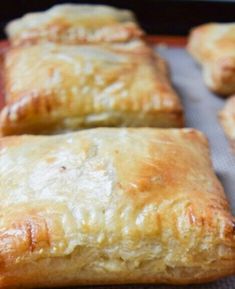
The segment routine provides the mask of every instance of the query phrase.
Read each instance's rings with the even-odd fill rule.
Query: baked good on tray
[[[219,116],[220,122],[229,140],[231,145],[235,153],[235,96],[228,98],[224,107],[219,114]]]
[[[70,44],[85,43],[90,42],[94,43],[103,42],[119,42],[128,41],[131,39],[137,38],[143,34],[143,32],[136,22],[133,13],[128,10],[124,10],[108,6],[100,5],[88,5],[66,4],[57,5],[44,12],[35,12],[27,14],[21,18],[11,21],[6,28],[6,32],[10,40],[13,45],[37,43],[39,42],[48,41]]]
[[[218,23],[211,23],[209,24],[205,24],[195,28],[190,33],[188,45],[188,50],[192,55],[202,66],[204,79],[207,86],[216,93],[226,96],[228,96],[235,93],[235,23],[220,24]]]
[[[100,284],[145,283],[168,283],[177,284],[200,283],[212,280],[235,273],[235,223],[228,206],[222,186],[213,171],[207,141],[201,132],[191,129],[161,129],[141,128],[137,129],[117,128],[99,128],[55,136],[16,136],[0,138],[0,199],[1,215],[0,232],[1,288],[21,288]]]
[[[60,45],[52,43],[22,47],[13,48],[6,54],[4,71],[5,77],[5,89],[6,105],[0,115],[0,130],[2,135],[20,134],[25,133],[42,134],[58,133],[70,130],[98,126],[143,126],[166,127],[183,127],[183,111],[179,98],[171,86],[164,61],[141,41],[135,41],[131,43],[108,45],[85,45],[79,46],[67,45]]]

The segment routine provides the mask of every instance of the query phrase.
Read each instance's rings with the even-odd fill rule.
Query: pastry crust
[[[10,40],[13,45],[29,44],[48,41],[67,44],[89,43],[108,42],[121,42],[130,40],[141,36],[143,32],[136,22],[133,13],[128,10],[124,10],[112,7],[100,5],[88,5],[66,4],[57,5],[44,12],[30,13],[9,23],[6,28],[6,32]]]
[[[21,288],[100,284],[144,283],[168,283],[177,284],[200,283],[235,273],[235,223],[230,211],[221,185],[213,171],[209,155],[208,143],[202,133],[192,129],[154,129],[100,128],[56,136],[24,136],[0,138],[0,204],[1,212],[0,235],[0,288]]]
[[[202,66],[204,78],[205,82],[210,89],[215,92],[222,95],[227,96],[235,93],[235,23],[220,24],[216,23],[212,23],[208,24],[202,25],[193,29],[189,37],[188,48],[189,51],[192,55]]]
[[[226,135],[228,138],[230,142],[234,152],[235,152],[235,96],[228,98],[224,107],[221,111],[219,115],[219,118],[222,126],[224,130]]]
[[[5,60],[5,95],[7,104],[0,114],[0,130],[3,135],[30,133],[36,134],[41,133],[45,134],[56,133],[88,127],[101,126],[145,126],[168,127],[183,127],[183,111],[178,97],[169,83],[166,66],[163,60],[158,56],[153,54],[152,50],[140,41],[134,41],[129,43],[123,44],[96,46],[92,45],[68,46],[53,44],[47,44],[14,48],[7,53]]]

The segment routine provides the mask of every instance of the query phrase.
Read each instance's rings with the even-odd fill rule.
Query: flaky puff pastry
[[[202,65],[204,78],[206,85],[213,91],[224,96],[228,96],[235,93],[235,23],[223,24],[214,23],[210,23],[194,28],[189,36],[188,49],[195,59]]]
[[[98,5],[88,5],[66,4],[57,5],[44,12],[31,13],[27,14],[21,18],[12,21],[7,25],[6,30],[7,35],[13,45],[29,44],[48,41],[56,42],[68,44],[107,42],[121,42],[140,37],[143,33],[143,32],[136,22],[133,13],[128,10],[124,10],[108,6]]]
[[[65,46],[54,44],[47,44],[14,48],[7,53],[5,61],[5,93],[7,104],[0,114],[0,130],[3,135],[30,133],[56,133],[81,128],[99,126],[145,126],[168,127],[181,127],[183,123],[183,114],[180,102],[169,82],[165,63],[161,58],[153,54],[152,50],[140,41],[134,41],[129,43],[104,46]]]
[[[212,280],[235,273],[235,222],[230,213],[223,189],[213,171],[206,139],[200,132],[190,129],[155,129],[100,128],[57,136],[24,136],[0,138],[0,205],[1,211],[0,234],[0,288],[67,286],[93,284],[154,283],[169,283],[176,284],[199,283]]]
[[[225,105],[223,109],[220,111],[219,116],[220,121],[223,128],[229,140],[234,152],[235,152],[235,95],[227,100]]]

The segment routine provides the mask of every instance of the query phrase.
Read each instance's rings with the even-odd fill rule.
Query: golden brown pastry
[[[223,24],[213,23],[202,25],[193,29],[189,37],[188,50],[198,62],[202,65],[204,80],[208,87],[213,91],[224,96],[228,96],[235,93],[235,23]]]
[[[112,7],[100,5],[88,5],[66,4],[57,5],[44,12],[30,13],[9,23],[6,28],[6,32],[11,41],[12,44],[16,45],[28,43],[35,43],[47,41],[58,42],[66,44],[72,44],[92,42],[92,43],[103,42],[120,42],[127,41],[134,38],[137,38],[143,34],[142,31],[135,21],[135,18],[132,12],[128,10],[123,10]]]
[[[100,284],[145,283],[171,283],[181,284],[205,282],[235,273],[235,226],[234,219],[230,213],[223,189],[213,171],[209,155],[208,143],[202,133],[191,129],[153,129],[101,128],[56,136],[24,136],[0,138],[0,205],[1,211],[0,234],[0,288],[21,288]]]
[[[223,109],[221,111],[219,115],[220,121],[223,128],[231,144],[232,148],[234,148],[234,153],[235,151],[235,95],[227,100],[225,105]]]
[[[143,126],[166,127],[181,127],[183,123],[183,114],[181,104],[168,79],[165,63],[141,42],[135,41],[125,44],[119,44],[111,46],[80,46],[48,44],[14,48],[7,53],[5,61],[5,91],[7,104],[0,114],[0,130],[3,135],[7,135],[27,133],[56,133],[81,128],[99,126]]]

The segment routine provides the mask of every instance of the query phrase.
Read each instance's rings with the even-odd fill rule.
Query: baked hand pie
[[[235,95],[227,100],[225,105],[223,109],[221,111],[219,115],[219,118],[222,126],[229,140],[234,151],[235,153]]]
[[[0,138],[0,204],[1,212],[0,235],[0,284],[1,288],[24,288],[65,286],[95,284],[158,283],[185,284],[206,282],[235,273],[235,224],[227,203],[223,189],[213,171],[209,155],[208,143],[202,133],[192,129],[158,129],[99,128],[55,136],[16,136]]]
[[[150,48],[140,41],[134,41],[129,43],[123,44],[97,46],[93,45],[69,46],[50,43],[46,44],[13,48],[6,54],[4,71],[5,79],[5,89],[6,105],[0,115],[0,130],[2,135],[7,135],[27,133],[40,134],[50,134],[98,126],[143,126],[166,127],[183,127],[183,113],[181,104],[177,95],[171,86],[168,78],[166,66],[163,60],[152,52]]]
[[[110,42],[119,42],[128,41],[140,37],[143,33],[143,32],[136,22],[133,13],[128,10],[124,10],[108,6],[98,5],[88,5],[66,4],[57,5],[44,12],[36,12],[27,14],[21,18],[12,21],[7,25],[6,30],[7,35],[13,45],[29,44],[47,41],[57,42],[67,44]]]
[[[226,96],[228,96],[235,93],[235,23],[223,24],[213,23],[202,25],[193,29],[189,37],[188,48],[189,51],[192,55],[202,66],[204,78],[206,84],[210,89],[216,93]]]

